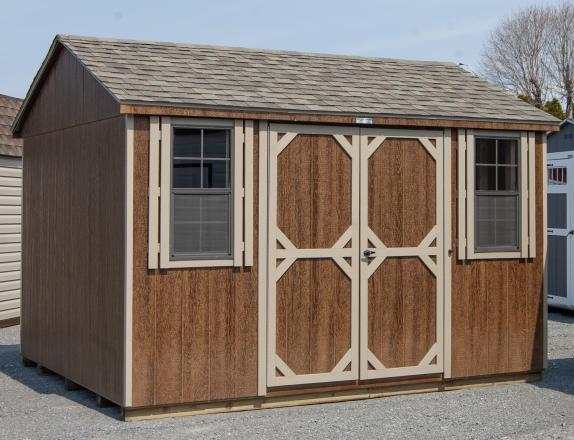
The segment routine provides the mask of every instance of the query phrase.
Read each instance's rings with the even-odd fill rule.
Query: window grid
[[[200,175],[199,186],[175,187],[174,182],[174,172],[172,171],[171,182],[171,245],[171,260],[204,259],[232,259],[232,232],[233,208],[232,181],[231,133],[230,129],[198,127],[172,126],[172,170],[175,169],[175,160],[188,162],[199,161]],[[210,219],[208,224],[227,224],[227,248],[225,252],[205,251],[202,239],[204,235],[204,210],[205,200],[203,196],[199,198],[198,214],[199,218],[195,221],[189,221],[185,223],[196,223],[199,229],[198,234],[199,239],[198,244],[199,249],[195,252],[176,252],[175,247],[175,200],[175,195],[206,196],[219,196],[224,195],[228,196],[227,205],[227,219],[218,221]],[[200,130],[200,147],[199,156],[173,155],[177,129]],[[206,157],[205,150],[205,130],[212,130],[225,131],[225,157]],[[225,187],[209,187],[204,178],[204,165],[205,161],[225,162]]]
[[[494,163],[482,162],[478,162],[479,149],[478,145],[480,140],[485,140],[490,139],[485,137],[475,137],[475,167],[476,171],[475,184],[475,249],[476,252],[508,251],[514,251],[519,250],[519,233],[520,229],[519,224],[520,201],[519,182],[519,165],[518,161],[519,153],[518,145],[519,143],[517,139],[511,139],[514,142],[512,146],[515,154],[511,154],[511,163],[500,163],[499,146],[499,140],[507,141],[510,139],[497,139],[489,138],[494,142]],[[498,201],[505,197],[508,198],[514,198],[514,238],[515,245],[498,245],[500,232],[498,226],[504,224],[508,224],[510,220],[500,215],[498,211]],[[479,174],[478,169],[485,168],[494,167],[494,189],[478,189]],[[482,197],[484,201],[488,197],[494,199],[494,207],[492,210],[493,214],[491,218],[480,218],[479,209],[479,200]],[[512,182],[513,189],[504,188],[499,179],[500,176],[499,169],[514,169],[514,180]],[[479,235],[482,230],[478,225],[491,223],[495,226],[492,231],[492,240],[490,244],[486,244],[480,245],[481,239]]]

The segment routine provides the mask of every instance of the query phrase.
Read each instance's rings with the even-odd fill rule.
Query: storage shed
[[[22,139],[16,139],[12,136],[11,127],[22,102],[21,99],[0,94],[0,328],[18,324],[20,316],[20,283],[21,249],[21,198],[22,176]]]
[[[572,241],[574,237],[574,183],[571,178],[574,174],[574,119],[566,119],[560,125],[560,131],[551,133],[548,136],[548,230],[548,255],[547,259],[548,285],[548,306],[574,310],[574,272],[572,268],[574,261],[574,247]]]
[[[22,354],[26,363],[37,363],[121,406],[126,419],[202,412],[246,409],[443,390],[475,383],[537,379],[545,366],[546,323],[544,285],[545,233],[546,131],[558,130],[559,120],[486,83],[455,64],[63,36],[57,36],[12,127],[25,144],[24,181]]]

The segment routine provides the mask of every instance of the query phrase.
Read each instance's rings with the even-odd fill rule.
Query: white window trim
[[[192,118],[150,117],[149,175],[148,269],[169,268],[224,267],[253,266],[253,121]],[[221,259],[202,259],[172,260],[170,256],[171,194],[171,133],[173,125],[192,127],[226,127],[233,130],[232,146],[233,150],[233,225],[233,249],[231,258]]]
[[[458,129],[458,179],[457,186],[458,220],[458,259],[503,259],[534,258],[536,254],[536,209],[535,196],[536,192],[535,181],[535,132],[498,131],[463,129]],[[520,229],[520,251],[476,252],[474,242],[475,233],[474,228],[475,220],[474,216],[475,178],[475,138],[479,135],[500,138],[519,138],[520,198],[519,223]]]

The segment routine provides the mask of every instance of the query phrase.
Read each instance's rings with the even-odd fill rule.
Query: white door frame
[[[574,276],[571,265],[574,261],[574,248],[572,231],[574,230],[574,214],[572,211],[574,208],[574,160],[572,153],[564,152],[557,153],[547,153],[547,167],[555,166],[560,167],[566,167],[567,171],[567,183],[563,185],[555,185],[548,182],[547,189],[547,194],[566,194],[566,203],[567,221],[566,228],[551,228],[547,226],[546,235],[566,237],[567,244],[566,251],[567,283],[566,289],[567,293],[567,297],[553,296],[549,290],[547,293],[549,305],[570,308],[574,308],[573,288]]]

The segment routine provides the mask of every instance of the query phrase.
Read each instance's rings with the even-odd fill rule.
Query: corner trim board
[[[124,351],[124,406],[132,406],[132,358],[133,352],[132,348],[133,324],[133,197],[134,163],[134,115],[126,115],[126,151],[125,210],[125,276],[124,280],[125,288]]]

